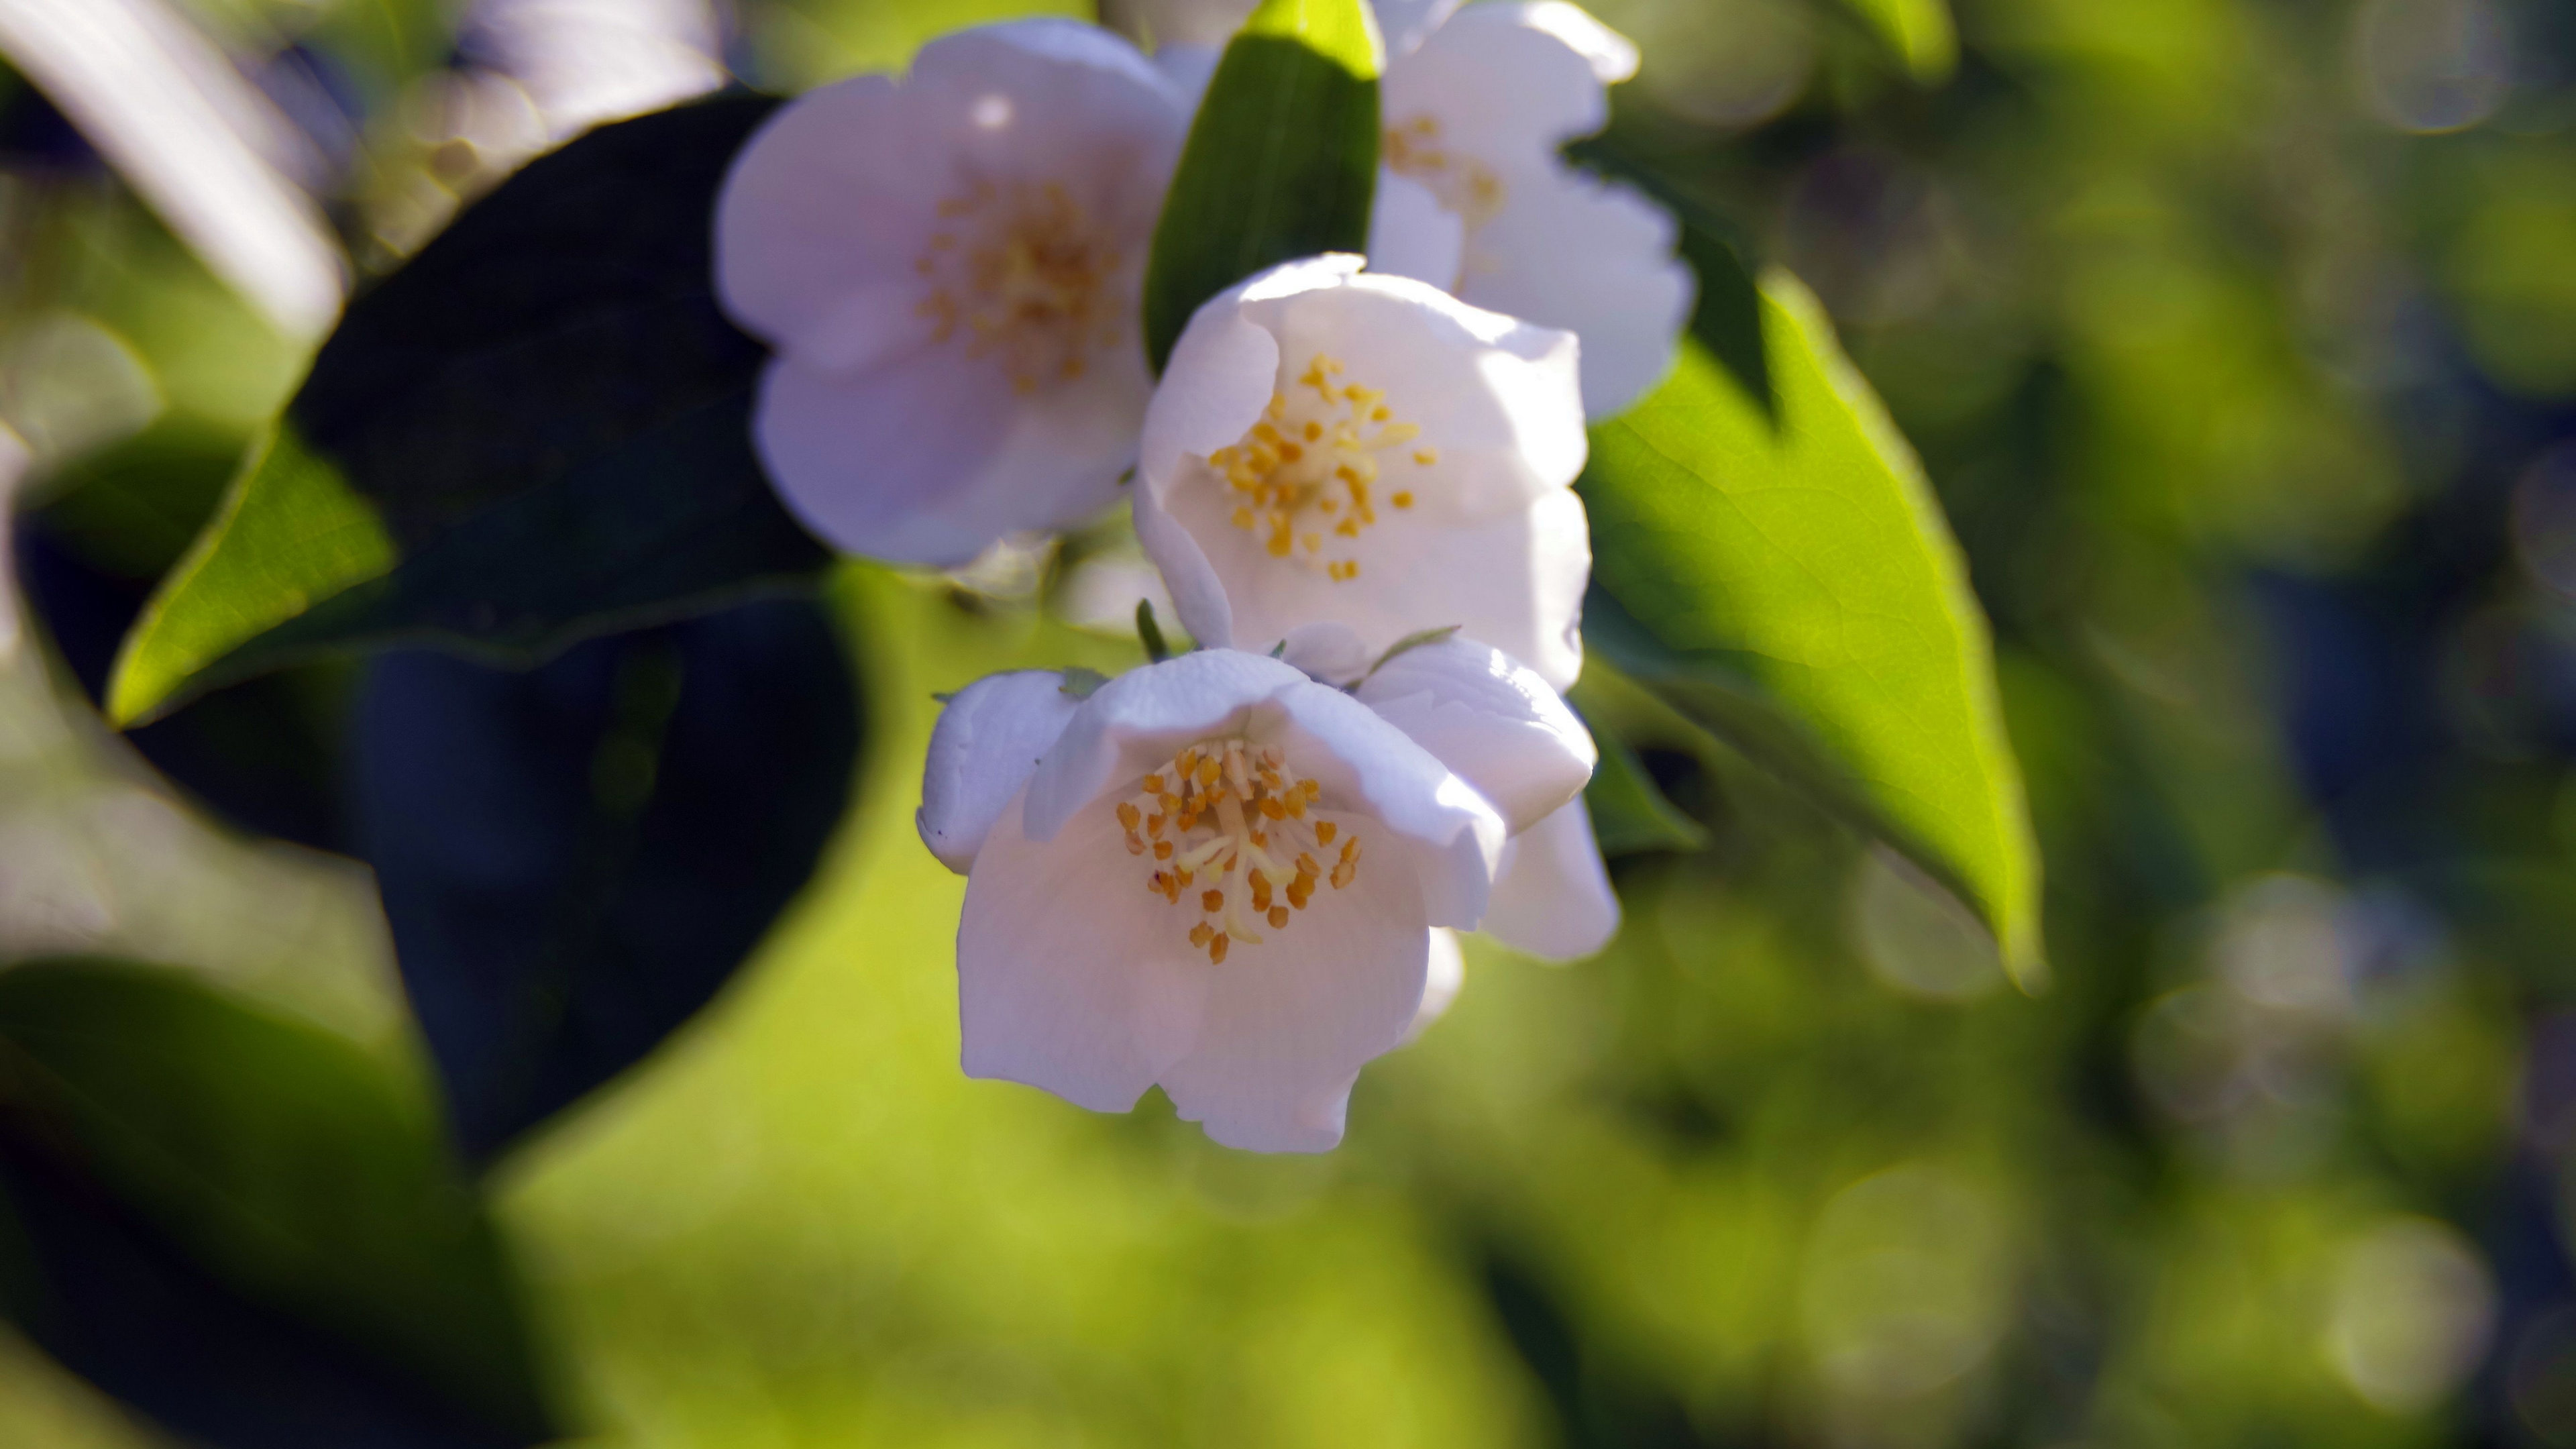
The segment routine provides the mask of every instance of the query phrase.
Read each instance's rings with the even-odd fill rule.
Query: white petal
[[[1281,642],[1278,657],[1320,682],[1346,689],[1359,680],[1377,660],[1381,651],[1371,650],[1355,631],[1337,622],[1319,622],[1292,629]]]
[[[1270,397],[1280,361],[1276,339],[1242,315],[1241,294],[1248,282],[1203,303],[1176,341],[1144,416],[1139,454],[1140,473],[1147,481],[1174,473],[1188,454],[1202,457],[1236,441],[1259,418]]]
[[[1132,425],[1147,387],[1140,359],[1107,359],[1084,377],[1023,397],[988,375],[981,361],[941,348],[890,368],[852,378],[832,378],[785,357],[773,359],[763,377],[754,428],[758,451],[785,503],[810,529],[846,551],[876,558],[946,567],[964,563],[1006,532],[1070,527],[1116,502],[1118,477],[1132,462]]]
[[[1026,827],[1032,837],[1044,842],[1111,787],[1159,766],[1182,747],[1224,730],[1239,727],[1254,707],[1272,702],[1289,689],[1315,687],[1301,673],[1278,661],[1228,649],[1203,650],[1132,670],[1102,685],[1074,715],[1031,779]]]
[[[1102,686],[1077,710],[1033,774],[1027,789],[1025,830],[1043,842],[1110,791],[1160,765],[1182,747],[1220,733],[1240,731],[1256,743],[1281,745],[1297,771],[1320,782],[1325,810],[1350,812],[1384,826],[1405,875],[1417,882],[1431,924],[1468,925],[1479,919],[1506,830],[1492,804],[1431,754],[1359,702],[1277,660],[1233,650],[1210,649],[1131,671]]]
[[[1152,55],[1153,62],[1172,84],[1188,111],[1196,113],[1222,54],[1224,39],[1220,37],[1213,42],[1169,41],[1159,44]]]
[[[1355,691],[1356,697],[1470,783],[1496,807],[1513,833],[1527,830],[1577,796],[1589,779],[1598,754],[1588,730],[1547,682],[1497,649],[1460,637],[1408,649],[1383,662]]]
[[[1471,237],[1459,295],[1478,305],[1576,332],[1581,338],[1581,394],[1588,417],[1612,417],[1659,383],[1671,366],[1696,293],[1692,273],[1674,254],[1675,224],[1666,212],[1630,189],[1554,164],[1511,178],[1505,206]],[[1569,255],[1586,259],[1581,268],[1563,265]]]
[[[957,944],[963,1069],[969,1076],[1025,1082],[1097,1111],[1125,1111],[1160,1074],[1190,1050],[1199,1034],[1207,983],[1205,957],[1189,945],[1164,899],[1144,889],[1109,802],[1079,815],[1049,842],[1032,842],[1020,828],[1022,811],[1015,800],[989,835],[968,882]]]
[[[1460,7],[1460,0],[1375,0],[1373,10],[1389,65],[1415,50],[1433,32],[1451,19]]]
[[[1130,43],[1102,27],[1058,17],[1039,17],[958,30],[927,44],[915,59],[906,85],[945,92],[946,118],[967,145],[970,159],[1003,161],[1022,174],[1092,179],[1104,174],[1142,174],[1143,185],[1122,186],[1122,196],[1156,210],[1189,118],[1175,83]]]
[[[1223,581],[1232,642],[1262,652],[1309,622],[1336,622],[1353,629],[1374,656],[1413,632],[1452,626],[1519,659],[1559,691],[1571,687],[1581,668],[1580,608],[1591,561],[1583,504],[1570,489],[1555,490],[1524,509],[1492,519],[1434,525],[1430,520],[1389,519],[1363,534],[1350,548],[1362,567],[1358,577],[1342,580],[1268,555],[1259,537],[1231,524],[1232,503],[1222,485],[1210,475],[1169,498],[1171,518],[1193,541],[1205,577]],[[1168,546],[1157,562],[1181,552]]]
[[[1529,4],[1506,8],[1519,10],[1519,22],[1553,36],[1587,60],[1596,79],[1605,86],[1630,80],[1638,71],[1641,57],[1635,45],[1574,4],[1561,0],[1538,0]],[[1479,17],[1481,23],[1501,23],[1501,17]]]
[[[786,105],[759,129],[735,160],[718,200],[715,232],[718,291],[733,317],[784,351],[801,354],[811,333],[841,317],[850,293],[911,284],[943,200],[972,180],[1018,178],[1063,184],[1095,222],[1116,235],[1148,237],[1188,119],[1170,82],[1124,43],[1096,28],[1058,20],[1030,20],[960,31],[925,46],[909,77],[859,76],[815,90]]]
[[[933,147],[931,119],[904,101],[893,78],[867,74],[819,88],[782,107],[757,130],[732,163],[717,202],[714,239],[717,291],[732,318],[778,347],[791,349],[817,324],[829,325],[841,298],[876,285],[907,281],[947,177],[919,174],[916,159]]]
[[[1197,541],[1171,517],[1150,488],[1138,487],[1132,493],[1132,521],[1141,547],[1162,577],[1183,630],[1204,648],[1229,649],[1233,642],[1232,610],[1223,585]]]
[[[1554,6],[1496,2],[1466,6],[1427,37],[1417,51],[1388,67],[1382,79],[1382,113],[1391,130],[1425,114],[1439,120],[1442,144],[1506,172],[1552,154],[1562,142],[1600,130],[1609,116],[1603,79],[1596,71],[1594,57],[1566,40]]]
[[[1362,1065],[1400,1043],[1424,996],[1429,947],[1421,897],[1406,878],[1372,853],[1348,888],[1324,893],[1284,929],[1271,932],[1261,944],[1237,947],[1222,966],[1200,965],[1209,987],[1194,1048],[1159,1076],[1181,1118],[1203,1122],[1210,1137],[1228,1146],[1257,1151],[1324,1151],[1340,1142],[1349,1091]]]
[[[1245,319],[1273,334],[1279,354],[1272,388],[1285,393],[1318,355],[1346,363],[1345,381],[1385,390],[1392,418],[1419,426],[1421,442],[1438,450],[1443,460],[1433,474],[1453,481],[1434,489],[1466,512],[1495,513],[1572,483],[1587,458],[1575,339],[1562,330],[1532,326],[1518,318],[1464,304],[1432,285],[1409,278],[1360,274],[1329,281],[1313,276],[1291,278],[1272,273],[1247,286],[1241,307]],[[1177,379],[1168,371],[1161,391],[1171,392]]]
[[[1510,842],[1490,908],[1480,928],[1515,951],[1549,960],[1575,960],[1598,953],[1618,931],[1620,907],[1595,840],[1584,803],[1578,798]]]
[[[1056,670],[1027,670],[992,675],[975,681],[946,702],[929,745],[916,824],[924,843],[938,859],[960,874],[966,873],[1004,807],[1014,801],[1081,702],[1064,689],[1064,676]]]
[[[1482,917],[1507,830],[1491,803],[1436,758],[1366,706],[1336,689],[1308,682],[1300,674],[1298,686],[1282,691],[1276,701],[1287,716],[1282,726],[1259,733],[1264,743],[1280,743],[1299,772],[1320,782],[1324,806],[1369,816],[1389,833],[1418,886],[1428,925],[1468,926]],[[1384,852],[1372,844],[1379,872],[1385,870]]]
[[[1463,986],[1464,968],[1463,950],[1456,932],[1445,928],[1432,928],[1423,994],[1402,1041],[1408,1044],[1420,1038],[1429,1027],[1447,1013]]]
[[[1367,250],[1369,270],[1378,274],[1410,277],[1446,291],[1458,284],[1466,234],[1463,218],[1444,207],[1429,189],[1381,167],[1371,216]]]

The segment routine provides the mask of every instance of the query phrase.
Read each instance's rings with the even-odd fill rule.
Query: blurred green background
[[[1083,597],[1072,554],[970,585],[846,569],[833,593],[873,711],[859,802],[819,877],[749,970],[653,1061],[501,1164],[497,1202],[569,1400],[602,1444],[2050,1446],[2576,1444],[2576,1290],[2566,1158],[2576,1142],[2576,744],[2576,9],[2552,0],[1959,0],[1953,37],[1937,7],[1807,0],[1601,0],[1647,59],[1586,159],[1641,177],[1814,287],[1929,466],[1995,624],[2005,696],[2047,862],[2052,990],[2025,998],[1945,904],[1787,792],[1603,680],[1596,701],[1712,843],[1616,861],[1628,921],[1602,958],[1545,968],[1471,939],[1466,990],[1447,1020],[1363,1076],[1340,1152],[1289,1160],[1216,1149],[1159,1100],[1122,1119],[959,1075],[950,941],[962,890],[911,834],[933,694],[1008,665],[1132,662],[1133,644],[1050,621]],[[185,545],[249,431],[293,386],[303,358],[178,243],[38,94],[13,81],[0,116],[0,411],[36,455],[19,505],[55,546],[140,589]],[[94,948],[173,962],[360,1043],[425,1082],[364,871],[181,800],[86,711],[77,682],[32,628],[0,680],[0,955]],[[412,0],[203,0],[187,8],[317,139],[331,224],[362,271],[391,265],[545,132],[454,12]],[[719,37],[736,77],[778,91],[901,59],[943,29],[1024,11],[1014,0],[739,0]],[[143,1446],[152,1433],[0,1330],[0,1445]]]

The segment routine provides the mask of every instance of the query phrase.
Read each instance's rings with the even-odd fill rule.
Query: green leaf
[[[1225,49],[1195,119],[1153,239],[1143,301],[1143,325],[1150,358],[1158,372],[1196,309],[1214,295],[1270,265],[1327,252],[1365,251],[1379,147],[1378,45],[1362,0],[1265,0]]]
[[[1843,0],[1856,15],[1896,53],[1916,80],[1928,84],[1946,80],[1955,66],[1957,51],[1956,33],[1947,0]]]
[[[240,1446],[322,1442],[526,1444],[554,1436],[511,1273],[480,1203],[451,1162],[427,1104],[361,1052],[313,1028],[253,1011],[181,973],[107,962],[58,960],[0,973],[0,1175],[20,1252],[0,1306],[71,1367],[194,1438]]]
[[[818,573],[829,557],[778,504],[751,450],[747,416],[765,352],[724,318],[712,293],[709,211],[731,156],[776,103],[761,97],[728,97],[601,128],[534,162],[469,210],[402,269],[354,302],[280,422],[252,453],[214,521],[146,609],[123,649],[107,700],[120,725],[155,718],[202,690],[315,656],[401,641],[432,642],[491,661],[529,665],[583,638],[694,613]]]
[[[1772,269],[1758,281],[1768,408],[1695,340],[1687,341],[1673,377],[1638,407],[1593,431],[1591,462],[1581,486],[1591,520],[1596,573],[1584,625],[1588,645],[1700,725],[1907,855],[1982,915],[2026,986],[2041,978],[2040,865],[1994,683],[1990,638],[1959,553],[1916,459],[1842,353],[1815,299],[1789,275]]]

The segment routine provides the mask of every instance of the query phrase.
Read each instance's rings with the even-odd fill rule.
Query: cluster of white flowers
[[[1380,1],[1384,134],[1368,255],[1297,260],[1245,280],[1198,310],[1156,382],[1137,325],[1147,247],[1227,16],[1220,0],[1180,0],[1151,59],[1105,29],[1054,19],[997,24],[933,41],[903,77],[857,76],[786,105],[738,158],[716,217],[718,289],[734,317],[773,346],[755,422],[759,453],[792,510],[849,553],[955,567],[1008,534],[1078,525],[1122,499],[1197,650],[1108,680],[1036,670],[984,678],[948,702],[929,749],[919,827],[933,853],[969,878],[958,942],[964,1069],[1121,1111],[1154,1084],[1221,1143],[1266,1151],[1331,1148],[1359,1068],[1419,1030],[1457,990],[1459,928],[1556,960],[1591,954],[1615,931],[1619,913],[1579,795],[1596,761],[1592,739],[1560,697],[1582,668],[1579,616],[1591,551],[1575,480],[1586,458],[1585,423],[1624,408],[1666,371],[1692,294],[1667,217],[1637,196],[1567,167],[1558,148],[1605,122],[1605,86],[1635,72],[1635,49],[1569,3]]]

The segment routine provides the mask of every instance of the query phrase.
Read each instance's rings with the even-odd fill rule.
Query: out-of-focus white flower
[[[1322,1151],[1340,1141],[1349,1092],[1363,1064],[1399,1044],[1425,1010],[1436,926],[1472,926],[1483,914],[1508,831],[1579,792],[1594,761],[1591,739],[1544,683],[1490,651],[1460,644],[1409,666],[1413,681],[1384,713],[1280,660],[1218,648],[1143,667],[1076,699],[1066,676],[1021,672],[982,679],[951,700],[930,745],[919,828],[935,854],[969,876],[958,941],[964,1069],[971,1075],[1033,1084],[1094,1110],[1124,1110],[1155,1083],[1217,1142],[1258,1151]]]
[[[1599,131],[1608,119],[1606,86],[1632,78],[1640,64],[1636,47],[1566,0],[1459,5],[1457,0],[1377,0],[1374,9],[1388,59],[1381,81],[1381,166],[1368,246],[1371,269],[1421,279],[1477,306],[1579,334],[1583,348],[1582,391],[1587,413],[1599,419],[1619,413],[1662,378],[1671,362],[1695,292],[1689,269],[1674,256],[1675,224],[1664,211],[1629,188],[1577,171],[1559,155],[1565,142]],[[1159,0],[1131,7],[1158,44],[1155,61],[1192,95],[1205,88],[1219,48],[1252,8],[1240,0]]]
[[[1676,228],[1670,216],[1632,190],[1574,169],[1558,153],[1564,142],[1598,131],[1607,122],[1606,86],[1633,77],[1639,62],[1635,47],[1566,0],[1493,1],[1438,18],[1450,5],[1412,7],[1414,25],[1429,20],[1418,45],[1399,53],[1400,33],[1390,33],[1391,60],[1382,79],[1381,201],[1372,218],[1371,264],[1427,280],[1478,306],[1576,332],[1583,341],[1583,403],[1595,418],[1616,414],[1653,386],[1668,370],[1694,294],[1690,272],[1673,254]],[[1436,223],[1394,197],[1409,184],[1430,192],[1444,218]],[[1442,256],[1450,230],[1462,233],[1455,249]]]
[[[192,250],[290,337],[306,341],[327,331],[337,316],[348,277],[345,262],[318,205],[294,178],[322,170],[309,142],[212,41],[160,0],[0,0],[0,55],[41,88]]]
[[[860,76],[807,93],[770,120],[738,156],[717,206],[716,281],[728,312],[778,350],[762,382],[755,432],[760,453],[789,507],[822,536],[855,554],[942,566],[961,564],[1006,532],[1068,526],[1113,503],[1151,386],[1135,321],[1146,250],[1188,121],[1176,89],[1126,43],[1091,25],[1033,19],[958,32],[925,46],[906,77]]]
[[[1570,488],[1587,455],[1573,335],[1472,308],[1418,281],[1359,273],[1359,257],[1329,256],[1277,267],[1209,301],[1182,334],[1146,415],[1134,515],[1139,539],[1165,576],[1182,623],[1199,642],[1263,649],[1309,622],[1347,625],[1372,653],[1422,630],[1455,626],[1527,664],[1556,689],[1569,686],[1580,670],[1579,610],[1591,563],[1584,507]]]
[[[522,86],[554,139],[562,139],[601,122],[663,108],[723,85],[719,25],[709,0],[475,0],[461,31],[467,54]]]

